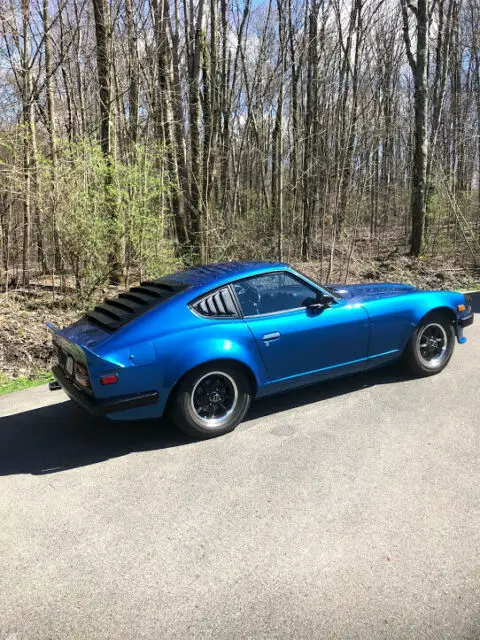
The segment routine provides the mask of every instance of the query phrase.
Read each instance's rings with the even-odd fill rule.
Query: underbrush
[[[42,372],[37,375],[33,372],[32,377],[27,377],[23,376],[11,379],[1,372],[0,373],[0,396],[13,392],[45,384],[53,380],[53,375],[47,372]]]

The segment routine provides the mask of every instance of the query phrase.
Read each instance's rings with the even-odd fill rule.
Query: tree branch
[[[406,51],[407,56],[409,64],[411,68],[413,74],[415,74],[416,66],[416,62],[412,53],[411,42],[409,30],[408,19],[408,14],[407,7],[409,6],[409,2],[407,5],[407,0],[401,0],[401,5],[403,25],[403,33]]]

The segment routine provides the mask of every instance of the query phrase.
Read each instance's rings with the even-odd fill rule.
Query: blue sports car
[[[193,436],[206,438],[227,433],[235,428],[245,415],[252,399],[348,374],[365,371],[402,358],[415,375],[427,376],[440,372],[450,360],[456,340],[464,344],[463,329],[474,321],[469,299],[457,292],[417,290],[414,286],[398,284],[343,285],[321,286],[284,263],[256,262],[233,262],[192,268],[141,284],[114,298],[108,298],[75,323],[60,331],[49,323],[58,360],[53,372],[57,382],[73,400],[90,412],[117,420],[131,420],[160,417],[167,411],[178,426]]]

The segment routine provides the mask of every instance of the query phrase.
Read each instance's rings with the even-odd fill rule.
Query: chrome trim
[[[280,338],[280,334],[281,335],[279,331],[275,331],[275,332],[268,333],[264,335],[263,334],[262,340],[265,341],[272,341]]]
[[[242,316],[246,319],[258,318],[262,318],[270,316],[274,316],[282,314],[292,313],[293,312],[304,311],[304,312],[308,311],[308,307],[298,307],[291,309],[272,312],[261,314],[250,315]],[[332,307],[325,306],[325,310]],[[315,316],[319,316],[318,312]]]

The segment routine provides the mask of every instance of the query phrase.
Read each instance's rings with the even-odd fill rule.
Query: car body
[[[462,329],[473,321],[473,314],[463,294],[450,291],[422,291],[406,284],[366,284],[321,286],[285,263],[233,262],[191,268],[145,283],[99,305],[75,323],[61,330],[49,324],[59,361],[53,370],[56,379],[71,398],[92,413],[105,415],[115,421],[162,417],[181,379],[191,372],[210,363],[225,363],[241,369],[248,382],[250,396],[257,398],[336,377],[368,370],[400,359],[415,330],[430,313],[442,314],[460,343],[465,342]]]

